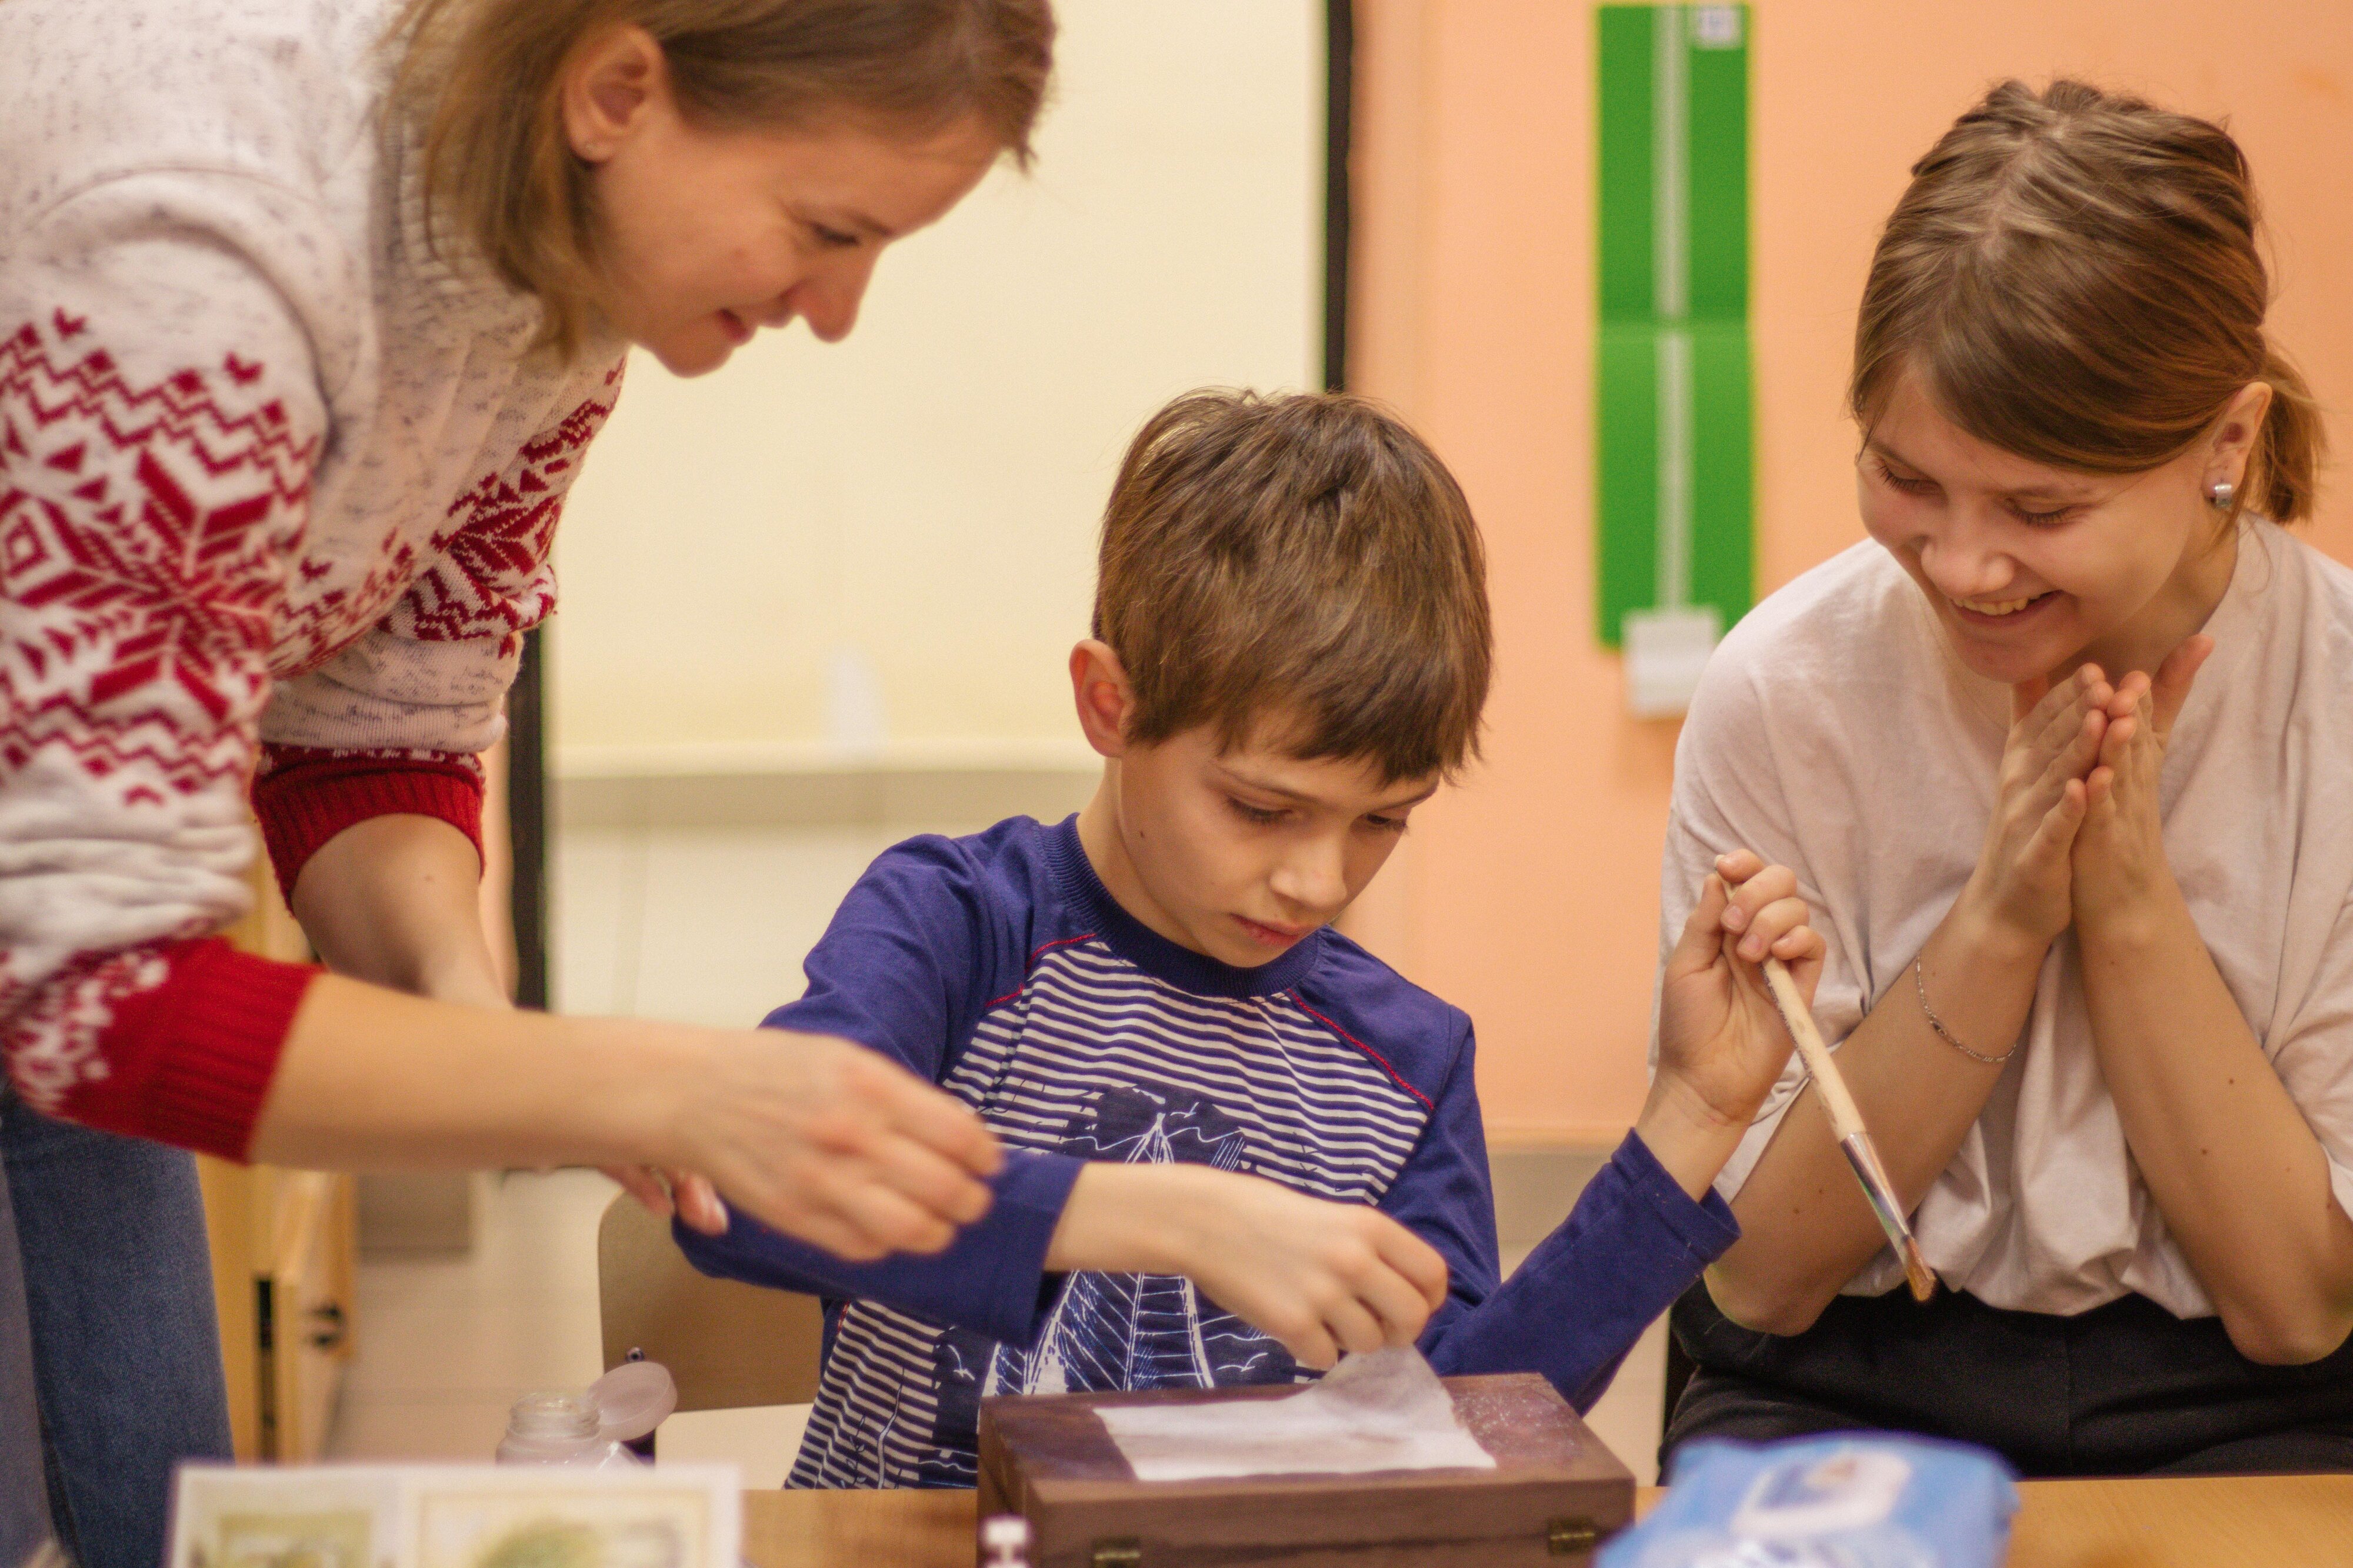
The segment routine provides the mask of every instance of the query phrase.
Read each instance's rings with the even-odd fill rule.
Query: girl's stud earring
[[[2235,488],[2230,481],[2216,481],[2209,489],[2209,502],[2217,510],[2227,511],[2231,509],[2235,492]]]

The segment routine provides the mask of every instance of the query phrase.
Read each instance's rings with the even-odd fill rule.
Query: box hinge
[[[1578,1555],[1592,1552],[1599,1542],[1601,1531],[1594,1521],[1587,1517],[1577,1516],[1553,1520],[1547,1527],[1547,1548],[1550,1554],[1557,1556]]]

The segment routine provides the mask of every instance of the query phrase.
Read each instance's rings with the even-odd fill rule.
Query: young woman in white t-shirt
[[[2282,531],[2309,511],[2321,431],[2308,392],[2263,331],[2269,293],[2244,157],[2218,126],[2068,82],[1997,88],[1922,159],[1878,246],[1861,310],[1852,388],[1861,513],[1872,537],[1775,594],[1725,639],[1683,734],[1664,881],[1666,930],[1679,931],[1699,866],[1735,845],[1795,868],[1830,950],[1816,1008],[1947,1291],[1914,1305],[1796,1063],[1721,1179],[1745,1235],[1676,1310],[1678,1341],[1697,1364],[1667,1442],[1880,1425],[1990,1444],[2029,1473],[2353,1468],[2353,574]]]

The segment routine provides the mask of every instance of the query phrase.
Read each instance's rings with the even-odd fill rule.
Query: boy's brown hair
[[[1136,697],[1126,737],[1147,745],[1208,722],[1231,745],[1265,722],[1284,726],[1269,739],[1301,758],[1366,759],[1391,782],[1453,773],[1475,756],[1493,656],[1482,540],[1462,491],[1433,451],[1397,418],[1365,399],[1340,394],[1270,395],[1208,390],[1183,396],[1152,417],[1129,447],[1112,493],[1103,533],[1092,629],[1121,658]]]
[[[586,166],[571,154],[558,102],[563,74],[578,48],[625,25],[641,27],[661,47],[681,111],[704,129],[803,130],[841,117],[916,138],[972,117],[1026,168],[1032,130],[1049,88],[1056,23],[1050,0],[407,0],[393,33],[406,41],[393,88],[394,123],[422,137],[428,224],[456,230],[513,287],[540,300],[545,313],[541,342],[569,358],[585,334],[600,281],[600,233]]]

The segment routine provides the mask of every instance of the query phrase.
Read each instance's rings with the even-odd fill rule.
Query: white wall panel
[[[554,762],[565,773],[793,768],[865,751],[901,765],[1052,762],[1078,752],[1061,664],[1087,617],[1095,527],[1117,457],[1134,427],[1169,395],[1198,384],[1312,385],[1321,366],[1323,8],[1305,0],[1062,0],[1061,73],[1032,175],[1000,170],[944,223],[886,254],[857,332],[842,346],[819,346],[800,328],[763,338],[715,375],[682,383],[638,355],[618,412],[593,450],[560,532],[561,609],[553,636]]]

